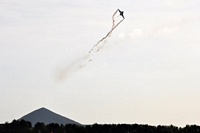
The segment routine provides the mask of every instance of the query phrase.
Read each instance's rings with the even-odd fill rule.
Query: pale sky
[[[1,0],[0,3],[0,71],[0,123],[9,122],[22,116],[38,108],[44,107],[83,124],[90,124],[97,123],[102,124],[121,123],[134,124],[132,123],[155,125],[167,125],[184,126],[187,124],[196,124],[200,125],[200,24],[200,0],[128,0],[122,1],[116,0],[86,1],[64,0],[21,0],[19,3],[14,0]],[[99,45],[101,48],[99,52],[90,57],[91,61],[84,67],[78,67],[88,61],[84,58],[92,47],[103,37],[108,33],[112,25],[112,15],[118,8],[124,11],[125,19],[112,33],[110,37],[104,42]],[[122,19],[117,12],[115,16],[116,23]],[[62,72],[63,78],[57,78]]]

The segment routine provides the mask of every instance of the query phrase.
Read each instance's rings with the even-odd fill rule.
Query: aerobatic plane
[[[124,14],[123,16],[124,11],[120,11],[118,8],[118,10],[121,16],[125,19]]]

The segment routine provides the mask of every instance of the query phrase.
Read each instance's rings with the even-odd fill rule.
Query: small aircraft
[[[124,11],[120,11],[118,8],[118,10],[121,16],[125,19],[124,14],[123,16]]]

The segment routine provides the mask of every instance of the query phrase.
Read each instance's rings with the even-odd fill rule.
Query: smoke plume
[[[106,35],[106,36],[101,39],[94,45],[93,46],[85,57],[84,55],[83,58],[78,59],[73,62],[72,62],[66,67],[57,74],[57,79],[61,80],[65,77],[69,75],[71,72],[75,71],[79,68],[81,68],[85,67],[88,63],[92,61],[92,59],[90,58],[93,53],[94,55],[97,51],[98,53],[99,51],[102,47],[98,47],[100,48],[97,47],[102,41],[106,41],[106,38],[110,36],[112,32],[124,19],[123,19],[120,21],[115,25],[115,21],[114,17],[116,14],[118,10],[116,10],[112,16],[112,25],[111,29]],[[96,51],[94,50],[95,48],[96,46],[97,48],[97,50]]]

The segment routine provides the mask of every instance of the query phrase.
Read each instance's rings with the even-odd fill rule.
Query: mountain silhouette
[[[75,121],[60,115],[53,112],[45,108],[42,108],[38,109],[24,116],[17,120],[23,120],[21,119],[28,121],[30,121],[32,124],[33,127],[37,122],[42,122],[46,125],[52,123],[56,123],[65,125],[68,124],[72,124],[81,125],[81,124]]]

